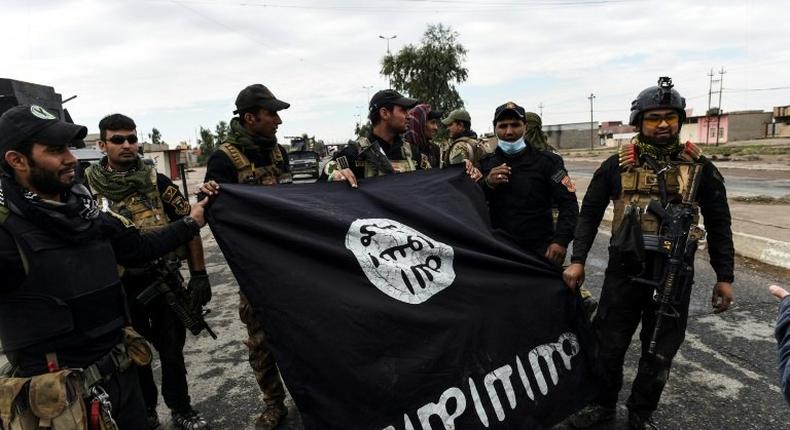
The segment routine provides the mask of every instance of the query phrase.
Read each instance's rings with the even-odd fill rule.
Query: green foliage
[[[152,128],[152,129],[151,133],[147,134],[152,144],[157,145],[162,144],[166,144],[162,139],[161,132],[156,128]]]
[[[365,124],[356,123],[354,133],[357,138],[362,137],[367,137],[370,133],[372,127],[371,122],[367,120]]]
[[[215,133],[216,141],[220,144],[226,141],[228,134],[230,130],[229,124],[225,121],[220,121],[215,128]]]
[[[447,111],[465,106],[455,86],[465,81],[468,76],[468,69],[463,66],[467,51],[458,40],[459,36],[451,27],[438,24],[428,26],[419,46],[407,45],[394,55],[388,53],[382,60],[381,74],[390,78],[393,88],[412,97],[429,104],[435,109]]]
[[[198,158],[198,164],[204,166],[210,156],[215,151],[218,146],[216,142],[215,137],[208,128],[203,128],[201,125],[200,130],[200,138],[198,142],[200,150],[200,154]],[[220,122],[221,125],[225,122]],[[219,123],[217,127],[219,130]]]

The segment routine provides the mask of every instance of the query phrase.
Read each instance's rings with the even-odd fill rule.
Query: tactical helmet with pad
[[[647,88],[640,92],[636,99],[632,103],[629,124],[633,126],[639,126],[641,121],[642,114],[647,111],[655,109],[672,109],[676,111],[680,117],[680,121],[682,124],[686,117],[685,111],[686,103],[685,99],[673,87],[672,79],[668,77],[660,77],[658,80],[658,85]]]

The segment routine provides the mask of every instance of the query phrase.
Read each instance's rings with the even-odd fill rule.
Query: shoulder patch
[[[165,190],[161,195],[163,201],[167,203],[172,203],[175,197],[179,195],[179,190],[173,185],[168,185]]]
[[[185,197],[178,195],[171,203],[174,208],[176,212],[179,216],[185,216],[189,214],[191,210],[191,205]]]
[[[560,167],[550,178],[555,182],[564,186],[568,191],[572,193],[576,192],[575,183],[570,177],[566,169]]]

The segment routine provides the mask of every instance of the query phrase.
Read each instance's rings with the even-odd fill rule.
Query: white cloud
[[[60,2],[31,0],[26,2],[1,1],[3,50],[0,76],[51,85],[66,96],[80,96],[68,105],[74,118],[94,128],[104,114],[120,111],[141,119],[140,128],[158,127],[170,143],[193,138],[195,129],[228,119],[238,90],[259,81],[293,106],[284,113],[280,135],[308,133],[331,141],[350,138],[356,114],[366,111],[366,85],[384,88],[387,82],[377,73],[385,45],[379,34],[397,34],[392,49],[418,42],[428,22],[451,24],[468,50],[469,81],[459,87],[480,131],[484,131],[495,106],[511,98],[533,110],[543,101],[544,123],[588,121],[589,92],[596,93],[596,120],[626,119],[631,99],[660,75],[670,75],[698,113],[707,106],[708,69],[725,67],[725,88],[740,89],[787,86],[786,71],[790,69],[790,52],[780,36],[789,15],[782,1],[743,2],[729,1],[621,1],[595,5],[551,6],[552,0],[532,3],[503,0],[432,1],[282,0],[221,1],[217,0],[81,1]],[[724,92],[724,110],[765,109],[790,102],[790,91]]]

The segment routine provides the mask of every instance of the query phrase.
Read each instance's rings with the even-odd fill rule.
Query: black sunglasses
[[[132,134],[126,136],[120,135],[116,135],[106,140],[112,143],[120,145],[127,141],[131,144],[134,144],[138,142],[138,139],[136,135]]]

